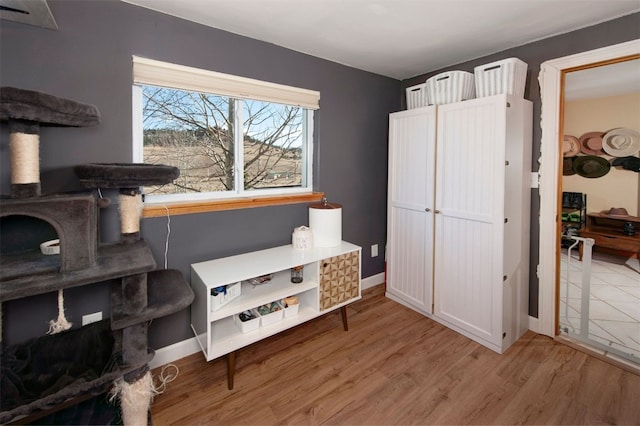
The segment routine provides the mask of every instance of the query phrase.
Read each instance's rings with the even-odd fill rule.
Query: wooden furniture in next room
[[[636,253],[640,259],[640,217],[628,216],[617,217],[600,213],[588,213],[585,228],[580,232],[580,236],[584,238],[593,238],[595,241],[594,247],[598,248],[602,247],[619,251]],[[632,222],[636,230],[635,235],[625,235],[623,228],[626,222]],[[583,245],[580,243],[579,250],[580,260],[582,260],[583,250]]]

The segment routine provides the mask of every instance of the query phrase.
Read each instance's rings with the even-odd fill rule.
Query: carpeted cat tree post
[[[140,219],[143,205],[141,187],[151,185],[161,185],[174,181],[179,175],[179,170],[172,166],[140,164],[94,164],[75,166],[75,172],[84,186],[99,188],[115,188],[119,190],[119,209],[122,244],[133,244],[140,240]],[[116,382],[115,393],[120,397],[123,420],[126,425],[140,425],[147,424],[147,418],[154,390],[151,374],[147,364],[141,369],[125,374],[122,379]],[[114,282],[111,287],[112,306],[117,306],[121,315],[135,316],[142,314],[148,307],[147,272],[123,277],[120,284]],[[123,360],[127,364],[138,365],[148,357],[147,340],[147,323],[143,322],[124,328],[121,333],[115,335],[115,345],[122,350]]]

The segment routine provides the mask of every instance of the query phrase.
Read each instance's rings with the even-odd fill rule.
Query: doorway
[[[640,145],[640,59],[634,59],[565,73],[562,131],[563,136],[562,175],[559,181],[561,198],[560,271],[558,305],[558,333],[602,351],[610,352],[640,366],[640,267],[638,256],[640,249],[640,229],[627,237],[622,230],[628,222],[631,230],[640,225],[640,173],[618,164],[617,158],[625,158],[629,153],[636,158]],[[620,140],[634,145],[625,150],[611,143],[619,132],[635,135],[637,141]],[[638,246],[637,251],[619,250],[634,244]],[[572,235],[591,239],[588,243],[573,239]]]
[[[640,39],[629,42],[542,63],[539,77],[542,99],[542,111],[541,118],[542,136],[540,166],[540,263],[538,269],[540,281],[539,304],[539,317],[534,330],[553,337],[558,337],[560,312],[557,308],[560,290],[556,284],[560,282],[561,277],[559,220],[561,216],[561,205],[562,151],[560,147],[563,137],[562,130],[565,75],[570,72],[640,58]],[[604,357],[612,354],[606,350],[598,350]]]

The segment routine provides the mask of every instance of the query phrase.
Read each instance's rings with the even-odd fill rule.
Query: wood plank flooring
[[[208,363],[200,352],[175,362],[180,374],[153,403],[151,410],[154,425],[320,425],[369,425],[520,424],[551,425],[601,424],[640,425],[640,377],[589,355],[529,331],[503,355],[499,355],[421,315],[384,297],[383,285],[364,291],[363,299],[349,306],[349,331],[343,331],[339,310],[238,351],[236,361],[235,388],[227,390],[225,357]]]

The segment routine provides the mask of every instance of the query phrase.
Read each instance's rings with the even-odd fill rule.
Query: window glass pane
[[[303,148],[307,142],[304,121],[306,110],[300,107],[252,100],[241,100],[244,146],[244,187],[246,191],[269,188],[301,187],[305,181],[303,175],[305,161]]]
[[[155,187],[144,187],[145,193],[149,195],[231,191],[235,191],[234,178],[234,102],[227,97],[201,93],[144,85],[142,89],[143,97],[143,152],[144,162],[171,165],[180,168],[180,177],[171,184]]]

